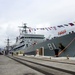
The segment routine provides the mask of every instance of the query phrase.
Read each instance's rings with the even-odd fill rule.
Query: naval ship
[[[23,27],[22,25],[21,27],[22,29],[19,36],[16,38],[16,42],[13,46],[13,48],[14,52],[18,53],[22,53],[20,54],[25,53],[25,50],[29,47],[34,46],[36,44],[43,42],[45,39],[44,35],[36,34],[34,32],[34,34],[30,32],[28,33],[29,30],[30,28],[31,27],[27,27],[25,22]],[[28,28],[28,31],[27,30]]]
[[[31,27],[27,27],[26,24],[25,22],[24,26],[21,27],[23,28],[22,32],[19,37],[16,38],[16,42],[13,47],[13,52],[17,54],[20,54],[18,53],[25,55],[33,55],[37,56],[35,55],[46,56],[57,56],[55,57],[62,56],[67,56],[74,57],[75,55],[75,32],[73,31],[72,31],[65,35],[57,37],[54,37],[50,39],[45,39],[44,35],[35,34],[29,33],[27,33],[27,28],[29,29]]]

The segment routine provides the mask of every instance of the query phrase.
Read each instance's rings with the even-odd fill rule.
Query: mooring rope
[[[58,56],[63,52],[67,49],[65,48],[67,48],[72,44],[75,39],[74,37],[69,44],[61,51],[58,53]]]

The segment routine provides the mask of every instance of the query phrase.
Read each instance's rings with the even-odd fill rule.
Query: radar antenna
[[[23,25],[24,26],[19,26],[19,27],[24,29],[21,31],[27,33],[27,28],[29,28],[31,27],[27,27],[25,22]]]

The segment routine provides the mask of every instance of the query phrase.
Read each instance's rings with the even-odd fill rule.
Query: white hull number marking
[[[47,44],[50,50],[54,50],[56,48],[54,44],[55,43],[49,43]]]

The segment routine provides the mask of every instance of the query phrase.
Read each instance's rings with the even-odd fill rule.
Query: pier
[[[62,74],[67,75],[75,75],[75,58],[69,58],[71,59],[63,58],[60,59],[60,57],[54,58],[56,57],[50,57],[52,58],[47,57],[35,56],[17,56],[7,55],[9,56],[0,55],[0,75],[57,75],[55,74],[60,75],[64,75]]]

